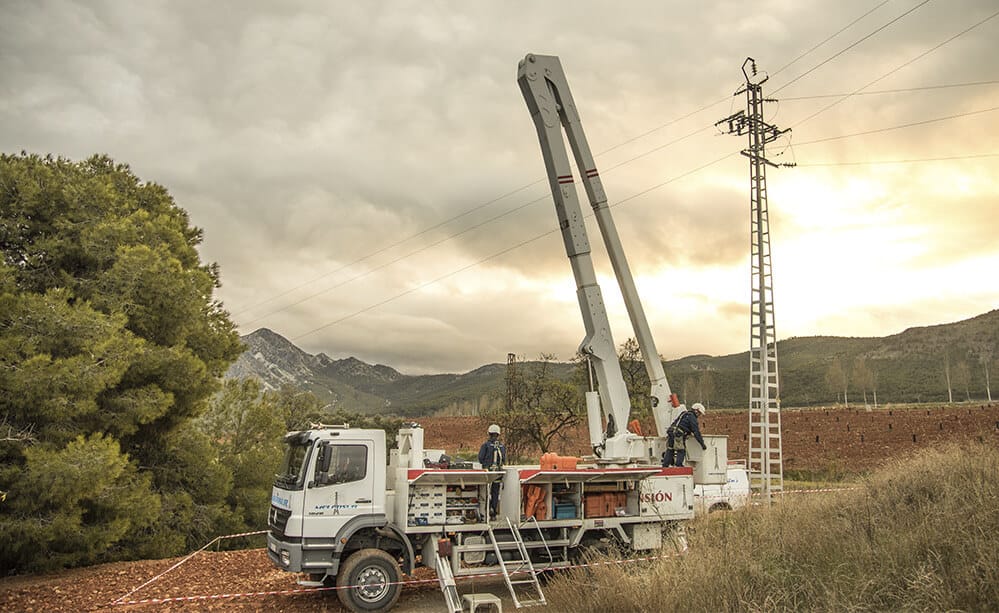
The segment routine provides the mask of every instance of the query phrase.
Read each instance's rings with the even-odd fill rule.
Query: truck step
[[[547,605],[547,601],[543,599],[538,600],[518,601],[519,608],[520,607],[543,606]]]
[[[297,583],[300,586],[304,587],[313,588],[324,587],[324,581],[298,580]]]

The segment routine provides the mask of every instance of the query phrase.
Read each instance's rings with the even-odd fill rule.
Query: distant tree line
[[[999,368],[991,350],[995,341],[986,336],[977,343],[974,351],[944,338],[939,340],[948,348],[923,354],[916,350],[893,358],[869,359],[859,347],[851,354],[828,356],[823,352],[829,346],[808,338],[809,348],[792,347],[790,365],[779,369],[781,399],[785,407],[854,402],[876,407],[885,401],[898,403],[985,400],[992,401],[991,377]],[[572,430],[586,423],[584,394],[590,383],[585,356],[574,356],[568,377],[564,368],[557,368],[556,355],[542,354],[532,362],[511,354],[496,408],[485,413],[488,418],[502,426],[511,457],[529,458],[552,450],[570,439]],[[749,368],[732,368],[732,355],[721,358],[702,356],[669,362],[665,366],[672,390],[687,407],[698,401],[708,407],[741,408],[748,405]],[[649,398],[650,382],[637,340],[629,338],[618,347],[618,357],[631,404],[631,418],[638,419],[644,431],[653,431]]]

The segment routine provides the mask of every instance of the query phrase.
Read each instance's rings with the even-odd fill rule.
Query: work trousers
[[[678,436],[670,432],[667,437],[667,449],[663,456],[663,460],[662,465],[665,467],[678,466],[683,466],[685,458],[686,452],[685,446],[686,436]]]

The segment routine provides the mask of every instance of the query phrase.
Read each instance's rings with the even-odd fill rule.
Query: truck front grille
[[[291,511],[272,506],[269,513],[268,522],[270,530],[274,536],[279,537],[284,535],[288,521],[291,515]]]

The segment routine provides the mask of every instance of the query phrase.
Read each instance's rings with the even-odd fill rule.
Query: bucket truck
[[[501,573],[517,607],[546,603],[537,575],[543,570],[569,567],[580,549],[613,541],[628,551],[656,550],[671,542],[683,546],[681,523],[695,515],[694,484],[726,483],[726,437],[705,435],[708,452],[692,454],[696,467],[660,467],[665,438],[639,436],[627,431],[630,403],[593,265],[586,230],[562,136],[564,127],[624,296],[652,383],[651,395],[657,427],[662,434],[681,407],[668,385],[561,66],[557,57],[528,55],[520,64],[517,78],[537,129],[567,253],[574,274],[586,334],[581,347],[591,360],[600,388],[586,395],[592,445],[600,454],[577,462],[508,465],[499,470],[441,468],[425,456],[422,428],[412,423],[399,431],[394,449],[388,449],[384,431],[321,425],[285,436],[286,457],[272,489],[267,554],[278,569],[308,575],[301,585],[335,587],[340,600],[352,611],[384,611],[396,604],[401,588],[400,575],[422,565],[436,570],[449,612],[463,610],[455,577]],[[490,508],[490,486],[500,479],[503,486],[498,510]],[[607,432],[601,428],[601,403],[606,408]]]
[[[586,333],[579,350],[589,358],[597,377],[599,392],[587,392],[588,425],[592,444],[606,462],[628,462],[634,459],[649,459],[646,453],[635,453],[645,446],[639,437],[626,431],[631,403],[623,378],[606,310],[590,254],[591,250],[568,156],[563,142],[563,129],[571,147],[581,178],[618,282],[651,384],[650,399],[657,430],[662,439],[671,423],[682,410],[675,394],[671,393],[617,230],[610,212],[606,195],[563,70],[558,57],[529,54],[519,65],[518,82],[535,124],[541,147],[565,248],[577,286],[577,294]],[[600,405],[605,409],[608,428],[601,434]],[[658,441],[657,449],[666,443]]]

